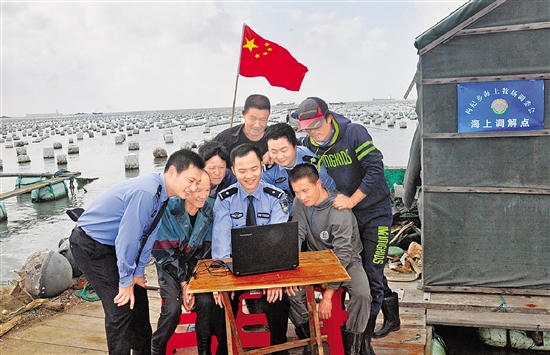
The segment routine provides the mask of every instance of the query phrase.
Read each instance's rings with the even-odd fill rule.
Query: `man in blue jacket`
[[[211,247],[211,243],[213,219],[213,208],[214,200],[209,197],[211,181],[208,174],[203,171],[201,181],[196,190],[184,200],[178,197],[170,198],[166,212],[162,217],[156,240],[153,246],[152,253],[156,264],[160,289],[160,295],[163,301],[156,331],[152,334],[152,355],[166,355],[166,345],[178,325],[182,311],[182,305],[187,312],[191,311],[195,302],[195,296],[186,292],[188,282],[193,273],[195,267],[200,259],[209,258]],[[196,329],[199,355],[204,352],[204,348],[210,350],[211,336],[200,336],[199,329],[203,329],[199,323],[204,319],[197,319]]]
[[[363,245],[363,265],[369,279],[372,297],[371,312],[367,329],[374,326],[377,315],[382,307],[384,314],[384,325],[374,332],[374,337],[381,337],[400,328],[400,324],[397,295],[389,288],[384,273],[390,229],[393,221],[389,188],[385,179],[382,153],[374,146],[372,138],[364,126],[352,122],[343,116],[328,110],[328,106],[321,98],[309,97],[298,106],[298,117],[301,130],[305,130],[308,134],[303,141],[304,145],[314,152],[336,183],[336,187],[340,194],[332,201],[336,209],[352,209],[357,219]]]
[[[79,218],[76,226],[71,233],[70,240],[71,252],[78,267],[87,278],[101,300],[105,315],[105,325],[109,355],[128,355],[132,349],[136,355],[150,354],[152,329],[150,324],[145,272],[145,267],[151,259],[151,251],[159,226],[157,217],[162,211],[168,198],[174,196],[185,198],[196,189],[202,175],[203,161],[197,154],[189,150],[179,150],[169,157],[163,173],[151,173],[118,183],[107,190],[93,201]]]
[[[297,138],[294,130],[289,124],[283,123],[277,123],[267,127],[265,134],[265,138],[267,142],[269,155],[271,159],[275,164],[268,167],[262,174],[262,180],[279,188],[286,193],[289,204],[289,213],[292,214],[292,204],[294,200],[294,194],[288,179],[288,171],[298,164],[307,163],[315,165],[318,169],[323,186],[330,189],[336,189],[334,181],[328,174],[324,166],[319,164],[316,156],[307,148],[303,146],[297,146]]]

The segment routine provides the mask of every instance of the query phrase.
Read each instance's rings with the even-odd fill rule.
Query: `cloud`
[[[390,94],[397,97],[405,91],[416,68],[417,56],[413,44],[415,37],[460,6],[464,2],[214,2],[46,2],[2,3],[2,115],[23,116],[27,113],[53,112],[57,109],[65,113],[100,111],[124,111],[231,106],[240,50],[240,37],[244,21],[259,34],[285,47],[301,62],[310,68],[299,93],[269,86],[265,78],[240,78],[236,104],[241,105],[251,92],[266,93],[274,102],[291,100],[299,102],[305,96],[314,94],[325,97],[329,101],[357,101]]]

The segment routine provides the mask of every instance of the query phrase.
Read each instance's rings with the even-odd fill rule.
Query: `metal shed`
[[[423,286],[425,290],[491,292],[496,288],[521,293],[549,294],[550,282],[550,0],[506,0],[486,1],[472,0],[415,39],[419,57],[418,71],[415,77],[418,95],[417,111],[420,122],[413,141],[405,182],[405,203],[409,205],[418,185],[421,185],[419,202],[422,222],[423,268]]]

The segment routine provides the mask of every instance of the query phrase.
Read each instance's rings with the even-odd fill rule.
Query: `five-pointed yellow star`
[[[254,44],[254,38],[250,40],[249,40],[245,38],[246,42],[246,44],[242,47],[244,48],[248,48],[251,53],[254,48],[258,48],[258,46]]]

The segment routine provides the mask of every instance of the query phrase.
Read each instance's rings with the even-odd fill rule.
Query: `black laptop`
[[[284,223],[235,228],[231,230],[232,252],[232,262],[226,264],[234,275],[240,276],[285,270],[296,268],[299,264],[298,227],[298,221]]]

